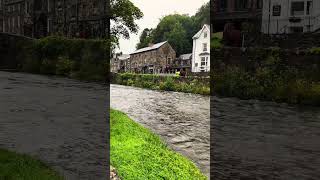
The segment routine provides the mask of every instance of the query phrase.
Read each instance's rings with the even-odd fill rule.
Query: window
[[[168,64],[171,64],[171,58],[168,58]]]
[[[303,27],[290,27],[291,34],[292,33],[302,33],[303,31]]]
[[[207,43],[203,43],[203,51],[206,52],[207,50]]]
[[[227,4],[228,1],[226,0],[221,0],[220,3],[220,11],[225,11],[226,10],[228,5]]]
[[[235,9],[239,11],[244,10],[246,10],[248,7],[248,0],[237,0],[235,3]]]
[[[280,16],[281,14],[281,5],[274,5],[273,8],[273,16]]]
[[[306,14],[309,15],[311,14],[312,8],[312,4],[313,6],[312,1],[307,1],[307,10]]]
[[[201,64],[202,68],[204,66],[206,66],[206,59],[207,58],[203,57],[201,59]]]
[[[207,38],[207,32],[204,32],[204,38]]]
[[[195,67],[198,67],[198,63],[195,63]]]
[[[294,16],[304,15],[304,1],[299,1],[297,2],[292,2],[291,7],[291,15]]]

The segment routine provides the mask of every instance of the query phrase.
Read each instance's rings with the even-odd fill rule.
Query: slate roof
[[[166,43],[168,42],[166,41],[162,42],[152,45],[154,46],[148,47],[147,47],[139,49],[129,55],[136,54],[148,51],[154,50],[159,48]]]
[[[124,54],[120,56],[117,58],[120,60],[125,60],[130,58],[130,55],[126,54]]]
[[[190,54],[184,54],[180,55],[180,59],[185,60],[193,58],[192,57],[192,53],[188,53]]]

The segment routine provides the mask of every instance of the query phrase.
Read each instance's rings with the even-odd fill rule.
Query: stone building
[[[130,55],[130,72],[139,73],[149,73],[154,74],[163,73],[167,73],[171,71],[171,66],[176,57],[176,53],[169,43],[167,41],[155,44],[150,44],[149,47],[144,48],[136,50],[136,51],[131,54]]]
[[[263,0],[215,0],[213,6],[213,13],[212,17],[213,25],[214,23],[213,28],[215,32],[223,31],[224,27],[226,23],[231,22],[235,23],[238,29],[242,28],[241,27],[241,23],[244,22],[250,22],[255,24],[260,30],[262,14]]]
[[[107,34],[109,20],[108,22],[106,15],[107,1],[103,0],[0,0],[0,32],[12,33],[37,38],[44,37],[50,35],[61,35],[69,37],[78,37],[87,38],[102,37]]]
[[[175,71],[183,71],[189,73],[191,72],[192,57],[192,53],[188,53],[190,54],[183,54],[181,55],[177,58],[175,60],[172,66]]]
[[[111,72],[116,73],[121,73],[130,71],[130,55],[127,54],[117,53],[111,60],[110,64]]]

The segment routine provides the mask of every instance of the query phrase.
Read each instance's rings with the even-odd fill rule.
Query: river
[[[226,180],[231,179],[240,180],[267,180],[271,179],[278,180],[320,180],[320,108],[312,107],[302,107],[252,100],[241,100],[234,98],[219,98],[215,97],[211,99],[211,113],[212,142],[212,152],[213,156],[211,164],[212,169],[213,179],[218,180]]]
[[[155,91],[132,87],[112,84],[110,89],[111,99],[111,107],[124,112],[137,122],[148,128],[160,136],[171,148],[192,160],[200,169],[203,173],[209,177],[210,169],[210,97],[192,94],[173,92],[169,92]]]

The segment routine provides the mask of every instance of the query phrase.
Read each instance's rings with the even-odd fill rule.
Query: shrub
[[[140,74],[124,73],[122,74],[115,74],[114,79],[111,81],[118,84],[125,85],[133,86],[150,89],[157,90],[174,91],[190,93],[195,93],[208,95],[210,94],[209,79],[203,80],[199,80],[195,78],[190,77],[186,78],[180,77],[166,77],[157,75],[149,74]]]
[[[70,76],[71,72],[74,68],[74,62],[67,58],[63,57],[59,57],[59,60],[57,61],[56,68],[56,74],[59,75]]]

